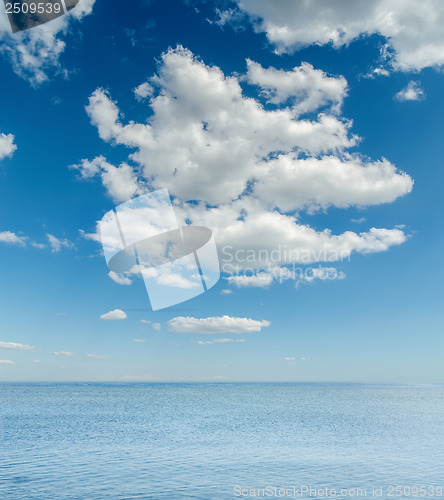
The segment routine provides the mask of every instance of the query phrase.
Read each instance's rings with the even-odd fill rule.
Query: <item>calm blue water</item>
[[[240,486],[244,489],[304,486],[337,488],[368,488],[367,497],[372,497],[371,487],[385,486],[383,498],[389,498],[386,488],[390,485],[444,487],[444,386],[403,386],[298,384],[0,384],[0,434],[1,438],[0,499],[5,500],[58,500],[173,499],[190,498],[206,500],[238,498],[233,487]]]

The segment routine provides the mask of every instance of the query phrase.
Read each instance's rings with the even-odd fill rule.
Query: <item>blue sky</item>
[[[263,381],[444,382],[442,321],[443,239],[442,97],[444,52],[438,29],[444,9],[425,1],[423,9],[436,9],[433,23],[394,2],[357,3],[347,14],[338,7],[323,19],[325,32],[316,32],[326,4],[310,2],[300,11],[284,1],[279,13],[267,2],[184,2],[138,1],[125,11],[117,0],[82,1],[72,14],[21,35],[8,34],[4,12],[0,11],[1,74],[0,145],[0,252],[1,256],[0,381],[154,380]],[[348,250],[351,256],[339,262],[271,262],[272,269],[328,269],[339,279],[273,280],[262,264],[251,264],[257,277],[242,279],[223,274],[219,283],[204,295],[168,309],[152,312],[142,280],[130,275],[131,287],[111,280],[100,245],[94,238],[97,221],[121,201],[166,186],[177,202],[178,217],[212,228],[219,249],[270,250],[280,245],[314,253],[323,248]],[[386,9],[399,25],[395,34],[382,22],[379,9]],[[100,317],[117,309],[125,312],[127,319],[110,321]],[[130,179],[122,176],[122,164],[128,164]],[[193,129],[197,122],[208,122],[208,129]],[[202,136],[210,145],[210,155],[201,143]],[[151,140],[139,139],[141,129]]]

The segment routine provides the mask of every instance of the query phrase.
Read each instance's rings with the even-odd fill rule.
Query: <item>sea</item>
[[[0,388],[0,500],[105,500],[184,499],[218,500],[240,498],[444,498],[444,385],[310,384],[276,383],[41,383],[37,384],[3,383]]]

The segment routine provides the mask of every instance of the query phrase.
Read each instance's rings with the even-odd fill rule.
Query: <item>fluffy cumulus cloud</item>
[[[90,161],[84,159],[80,164],[70,167],[79,171],[81,178],[85,179],[99,176],[110,197],[117,203],[125,201],[137,194],[142,194],[143,190],[143,186],[138,182],[136,173],[126,162],[116,167],[107,162],[103,156],[99,156]]]
[[[302,63],[301,67],[296,67],[291,71],[278,70],[274,68],[263,68],[260,64],[247,59],[247,80],[261,89],[261,93],[269,103],[278,104],[290,102],[294,111],[299,114],[314,111],[324,106],[330,106],[331,111],[339,111],[347,92],[347,83],[344,77],[329,77],[323,71],[315,69],[308,63]]]
[[[220,317],[197,318],[191,317],[177,317],[169,320],[168,325],[172,331],[180,333],[202,333],[209,334],[232,333],[241,334],[239,333],[259,332],[265,327],[270,326],[270,322],[265,320],[260,321],[246,318],[232,317],[225,315]]]
[[[63,74],[67,72],[61,67],[60,58],[66,47],[64,37],[73,24],[91,13],[95,0],[80,0],[78,4],[70,11],[69,15],[59,17],[47,23],[19,33],[12,33],[6,13],[0,13],[0,52],[12,65],[15,72],[21,77],[29,81],[32,85],[37,86],[49,78],[49,74],[56,72]]]
[[[102,320],[114,321],[123,320],[127,318],[127,316],[125,312],[119,309],[118,309],[111,311],[100,316]]]
[[[0,160],[2,160],[7,157],[11,157],[17,148],[16,144],[14,142],[15,137],[11,134],[8,134],[0,133]]]
[[[406,87],[400,91],[395,95],[395,99],[399,101],[422,101],[425,97],[425,93],[421,87],[419,82],[414,81],[410,81]]]
[[[365,206],[392,202],[402,194],[410,192],[413,185],[412,179],[405,173],[399,172],[391,163],[386,160],[371,162],[356,157],[340,158],[333,156],[325,156],[321,158],[298,159],[295,154],[287,154],[271,160],[265,165],[261,164],[255,191],[262,199],[284,211],[291,211],[303,208],[326,208],[331,205],[343,208],[354,206]]]
[[[386,159],[373,160],[348,151],[360,141],[351,131],[352,123],[340,115],[341,104],[347,93],[347,83],[342,77],[329,75],[305,63],[289,71],[264,67],[248,60],[246,75],[226,76],[219,67],[208,66],[181,46],[163,53],[157,74],[149,80],[154,90],[149,102],[150,109],[147,124],[126,120],[110,94],[101,88],[94,91],[86,108],[92,123],[104,141],[130,148],[131,152],[126,163],[128,175],[120,177],[117,187],[106,178],[111,168],[104,156],[82,161],[77,167],[82,177],[100,177],[109,194],[116,200],[122,201],[146,190],[167,188],[174,197],[174,207],[179,221],[212,228],[221,253],[222,264],[258,268],[271,263],[278,266],[299,262],[307,263],[339,260],[357,252],[364,253],[384,251],[405,241],[406,236],[402,229],[371,228],[364,233],[349,231],[334,235],[329,229],[317,230],[300,222],[302,211],[312,212],[332,206],[343,208],[354,206],[363,207],[391,202],[411,191],[413,180]],[[257,98],[244,96],[242,85],[246,80],[257,87]],[[254,286],[261,277],[234,283],[239,286]]]
[[[444,39],[442,35],[442,27],[444,23],[444,3],[439,0],[423,0],[420,4],[415,0],[344,0],[333,2],[329,0],[311,0],[305,1],[283,0],[236,0],[240,10],[249,16],[257,31],[265,32],[268,39],[278,53],[291,52],[304,46],[330,44],[336,47],[346,45],[362,36],[380,34],[388,41],[382,52],[382,56],[388,59],[393,68],[404,71],[419,70],[425,67],[444,65]],[[240,14],[232,9],[223,12],[218,23],[227,23],[234,17],[235,24]]]

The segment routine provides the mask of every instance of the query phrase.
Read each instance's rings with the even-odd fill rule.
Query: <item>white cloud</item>
[[[53,253],[56,253],[60,251],[64,248],[71,248],[73,247],[73,243],[66,239],[59,239],[54,236],[50,234],[46,234],[49,241],[49,244]]]
[[[153,323],[152,326],[153,329],[159,331],[161,328],[161,324],[159,323]]]
[[[339,112],[347,92],[347,80],[342,76],[336,78],[327,76],[323,71],[314,69],[312,65],[306,62],[302,63],[300,67],[296,67],[291,71],[278,70],[271,67],[266,69],[254,61],[247,60],[247,79],[250,83],[261,87],[261,94],[265,96],[268,102],[275,104],[286,104],[289,100],[294,111],[299,114],[315,111],[329,105],[332,111]]]
[[[15,139],[14,135],[10,134],[7,135],[3,133],[0,133],[0,160],[4,159],[4,158],[12,156],[15,151],[16,151],[17,147],[14,143],[14,139]]]
[[[109,196],[117,203],[123,202],[131,199],[134,195],[143,193],[144,189],[137,179],[137,175],[133,168],[126,163],[122,163],[118,168],[107,162],[103,156],[99,156],[91,161],[83,159],[80,164],[70,167],[79,171],[82,178],[85,179],[100,175],[103,184],[106,189]]]
[[[153,87],[147,82],[144,82],[133,90],[135,96],[137,100],[141,101],[147,98],[152,96],[154,91]]]
[[[140,323],[147,324],[151,324],[151,321],[149,320],[142,319],[141,318]]]
[[[354,223],[360,224],[361,223],[366,222],[367,219],[364,217],[360,217],[362,218],[355,219],[351,219],[351,222]]]
[[[4,243],[14,245],[26,246],[27,245],[31,246],[35,248],[42,249],[48,246],[42,243],[38,243],[32,240],[26,236],[21,236],[13,232],[9,231],[4,231],[0,233],[0,243]],[[55,253],[59,252],[62,248],[71,248],[74,246],[73,243],[66,239],[59,239],[52,235],[48,233],[46,236],[49,242],[50,247],[52,252]]]
[[[390,75],[390,72],[384,68],[382,67],[378,67],[373,70],[373,75],[367,75],[367,77],[374,77],[374,75],[379,76],[386,76],[386,77]]]
[[[417,0],[343,0],[335,2],[328,0],[307,1],[237,0],[239,7],[249,15],[255,26],[256,30],[265,32],[268,39],[275,47],[277,52],[291,52],[305,46],[331,44],[336,48],[349,44],[363,35],[381,34],[388,42],[382,53],[394,68],[402,71],[419,70],[426,67],[444,64],[444,40],[442,36],[442,27],[444,23],[444,3],[434,0],[423,0],[419,6]],[[229,16],[224,17],[225,22],[229,22]]]
[[[9,360],[0,360],[0,365],[14,365],[15,363],[13,361]]]
[[[78,4],[68,15],[60,17],[40,26],[18,33],[12,34],[7,15],[0,14],[0,53],[10,61],[15,72],[21,77],[29,81],[33,86],[37,86],[49,79],[50,74],[59,74],[66,75],[66,71],[61,67],[60,58],[66,47],[66,43],[62,40],[75,22],[90,14],[95,0],[80,0]]]
[[[275,266],[296,262],[307,263],[346,259],[354,252],[364,253],[384,251],[405,241],[406,236],[402,229],[373,228],[360,234],[350,231],[335,236],[329,229],[319,231],[298,222],[300,210],[312,211],[331,207],[368,206],[389,203],[411,191],[413,180],[387,160],[373,161],[357,153],[349,154],[347,149],[358,144],[359,139],[350,132],[353,123],[324,109],[331,105],[338,112],[346,91],[346,81],[341,77],[331,77],[307,64],[287,72],[271,68],[265,69],[250,61],[249,77],[276,105],[276,109],[263,108],[259,98],[244,97],[241,86],[246,76],[225,76],[219,68],[207,66],[186,49],[179,47],[163,54],[157,75],[149,80],[160,90],[150,101],[151,108],[148,123],[124,122],[117,104],[105,90],[97,89],[90,97],[87,111],[102,140],[132,148],[127,164],[133,163],[134,183],[125,196],[132,196],[146,185],[148,189],[167,188],[175,198],[175,210],[180,224],[190,223],[211,228],[222,254],[222,265],[230,261],[223,249],[229,247],[234,255],[230,263],[259,269],[271,261],[258,257],[247,262],[236,257],[237,250],[269,253],[283,247],[293,252],[271,260]],[[92,162],[84,160],[78,168],[84,177],[98,175],[105,169],[103,156]],[[302,109],[313,111],[320,107],[324,108],[313,120],[299,118]],[[155,279],[174,279],[169,274]],[[113,190],[108,184],[108,191],[113,197]]]
[[[316,268],[310,267],[297,267],[294,265],[287,267],[275,267],[265,271],[260,271],[255,274],[238,274],[226,278],[230,284],[234,284],[238,287],[248,287],[265,288],[276,282],[283,283],[287,281],[294,281],[296,287],[306,283],[311,283],[317,280],[325,281],[342,280],[346,278],[345,273],[336,269],[335,267],[326,267],[320,266]]]
[[[307,283],[311,283],[317,280],[325,281],[342,280],[346,278],[345,272],[339,271],[333,267],[323,267],[319,266],[318,268],[309,268],[305,270],[305,272],[299,275],[295,276],[296,284],[296,288],[303,284]]]
[[[111,311],[100,316],[101,319],[104,320],[114,321],[119,320],[123,320],[127,318],[127,316],[125,312],[119,309],[118,309]]]
[[[294,357],[285,357],[284,360],[285,361],[289,364],[296,364],[297,361],[319,361],[319,358],[315,357],[314,358],[310,357],[302,357],[298,358]]]
[[[232,290],[227,289],[223,289],[221,292],[222,295],[228,295],[233,293]]]
[[[219,338],[221,339],[216,339],[208,341],[196,341],[195,343],[199,345],[224,344],[227,343],[242,343],[247,341],[244,339],[239,339],[223,338]]]
[[[144,343],[148,340],[144,339],[133,339],[134,342],[139,343]]]
[[[348,135],[349,124],[334,117],[322,114],[316,122],[296,120],[291,109],[267,111],[255,100],[243,97],[238,78],[225,76],[219,68],[206,66],[195,58],[191,52],[180,47],[164,54],[159,73],[153,80],[163,91],[150,103],[154,113],[149,124],[131,122],[122,126],[117,105],[104,90],[98,89],[91,95],[87,110],[102,139],[139,149],[130,158],[140,165],[147,179],[153,178],[153,187],[163,187],[167,185],[170,192],[184,200],[200,200],[215,204],[231,201],[241,195],[250,179],[255,173],[256,157],[262,158],[275,151],[291,151],[297,149],[315,154],[341,149],[354,145],[356,140]]]
[[[271,285],[273,281],[273,275],[269,273],[265,272],[260,272],[254,275],[240,275],[232,276],[227,278],[228,282],[237,286],[238,287],[252,287],[256,288],[261,287],[267,287]]]
[[[84,230],[80,229],[79,232],[82,238],[93,241],[100,244],[102,243],[100,232],[98,230],[98,225],[97,227],[97,232],[93,233],[86,233]]]
[[[34,351],[38,350],[33,346],[23,344],[11,342],[4,342],[0,341],[0,349],[15,350],[19,350]]]
[[[24,246],[25,245],[27,241],[27,237],[19,236],[16,234],[12,232],[8,231],[2,231],[4,232],[0,232],[0,242],[9,244],[18,245]]]
[[[67,357],[73,357],[75,356],[74,353],[66,351],[58,351],[54,352],[54,355],[58,356]]]
[[[181,269],[179,265],[178,272],[175,272],[169,268],[164,268],[160,266],[156,268],[149,268],[144,270],[144,278],[154,279],[159,284],[173,288],[188,289],[201,287],[201,280],[200,275],[192,276],[194,275],[188,276],[193,279],[186,278],[180,274]]]
[[[334,156],[326,156],[320,159],[314,158],[299,160],[293,154],[279,156],[277,159],[270,160],[266,165],[261,166],[258,176],[259,180],[255,187],[255,193],[262,199],[268,203],[287,212],[300,209],[305,207],[311,210],[318,208],[327,208],[331,205],[342,208],[353,206],[365,206],[392,202],[399,197],[412,191],[413,184],[412,179],[406,174],[398,171],[391,163],[386,160],[365,163],[359,157],[350,157],[344,160]]]
[[[263,327],[270,326],[271,322],[264,320],[259,321],[251,319],[236,317],[232,317],[225,315],[220,317],[197,318],[191,317],[177,317],[168,321],[168,325],[172,331],[180,333],[206,333],[210,334],[231,333],[237,333],[260,332]]]
[[[319,232],[308,226],[297,224],[295,217],[275,212],[253,212],[244,220],[238,220],[234,215],[236,203],[232,207],[213,209],[192,219],[194,223],[214,229],[217,242],[221,251],[222,271],[232,273],[238,265],[241,268],[267,268],[271,265],[276,266],[296,263],[307,264],[318,262],[331,262],[348,260],[353,252],[366,253],[386,251],[392,246],[404,243],[408,239],[402,229],[393,229],[371,228],[368,232],[356,233],[348,231],[336,236],[328,229]]]
[[[395,99],[399,101],[420,101],[425,98],[425,94],[421,87],[419,82],[415,81],[410,81],[406,87],[400,91],[395,95]]]
[[[104,360],[109,358],[106,356],[95,354],[86,354],[85,357],[93,359],[97,359]]]
[[[110,271],[108,274],[111,279],[118,284],[123,285],[130,285],[132,284],[132,280],[126,277],[122,274],[119,274],[113,271]]]

